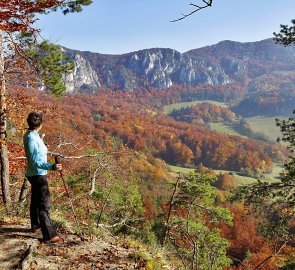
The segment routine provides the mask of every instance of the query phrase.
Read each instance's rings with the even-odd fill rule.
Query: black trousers
[[[31,185],[31,201],[30,210],[31,228],[34,229],[41,228],[43,236],[43,241],[49,240],[58,235],[57,234],[52,225],[50,219],[49,211],[50,207],[50,195],[48,186],[47,175],[35,175],[37,176],[27,177]]]

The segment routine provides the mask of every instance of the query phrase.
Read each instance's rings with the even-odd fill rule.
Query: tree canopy
[[[21,31],[24,32],[31,32],[36,30],[32,26],[36,19],[34,15],[38,13],[46,13],[50,11],[55,11],[59,9],[65,14],[72,12],[79,12],[82,10],[82,6],[91,4],[93,0],[78,0],[74,1],[68,0],[30,0],[26,1],[12,0],[0,0],[0,29],[11,32]]]

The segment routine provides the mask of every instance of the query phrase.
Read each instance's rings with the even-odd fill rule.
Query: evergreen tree
[[[279,33],[274,33],[275,38],[274,38],[276,42],[285,46],[289,46],[290,45],[295,44],[295,19],[293,19],[290,26],[288,25],[280,25],[281,29]]]
[[[217,199],[216,189],[212,185],[216,180],[216,178],[207,174],[193,173],[180,176],[174,186],[174,191],[171,197],[168,214],[165,226],[164,243],[168,240],[176,250],[182,262],[184,269],[198,270],[218,270],[230,265],[231,260],[226,255],[226,250],[229,245],[228,241],[220,236],[219,229],[214,226],[215,223],[220,222],[231,223],[232,216],[229,210],[220,206],[216,203]]]
[[[284,165],[285,170],[284,170],[277,182],[265,182],[258,180],[258,183],[243,186],[237,191],[236,198],[244,200],[246,204],[251,206],[259,213],[260,219],[260,230],[263,236],[268,238],[273,242],[277,249],[281,251],[285,245],[291,244],[294,240],[294,221],[295,189],[295,158],[294,154],[295,148],[295,118],[290,118],[287,120],[277,120],[277,125],[280,126],[282,133],[282,138],[281,140],[288,143],[291,155]],[[272,258],[270,255],[263,263]],[[276,251],[275,250],[273,256],[277,256]],[[287,263],[290,264],[295,263],[292,261]]]

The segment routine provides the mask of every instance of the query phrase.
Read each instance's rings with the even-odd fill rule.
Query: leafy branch
[[[281,45],[287,46],[291,45],[295,43],[295,20],[294,18],[291,22],[292,24],[291,26],[287,25],[280,25],[281,29],[279,33],[273,33],[275,37],[274,36],[274,40],[279,44],[283,44]]]

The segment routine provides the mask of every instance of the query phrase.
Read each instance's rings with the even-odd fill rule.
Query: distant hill
[[[226,40],[220,42],[215,45],[205,47],[188,51],[185,55],[187,55],[191,58],[195,59],[199,57],[210,59],[217,59],[219,62],[223,59],[230,58],[238,60],[243,61],[247,63],[255,61],[272,63],[276,65],[276,64],[280,63],[287,64],[292,64],[294,68],[294,56],[295,48],[294,46],[286,47],[277,44],[271,39],[265,39],[265,40],[254,42],[247,42],[245,43]]]
[[[251,81],[262,76],[266,76],[275,72],[287,71],[293,75],[295,74],[295,46],[285,47],[275,44],[271,38],[257,42],[251,42],[245,43],[230,41],[222,41],[215,45],[192,50],[182,54],[176,50],[165,48],[159,48],[147,49],[120,55],[110,55],[66,49],[78,65],[75,75],[85,82],[81,85],[77,84],[75,89],[74,84],[70,85],[71,90],[86,90],[96,91],[101,86],[113,89],[132,90],[141,87],[170,88],[173,85],[188,85],[193,86],[205,84],[214,85],[225,85],[233,83],[245,83],[250,85]],[[293,87],[295,81],[291,79],[284,84],[288,83]],[[70,81],[76,79],[72,77]]]
[[[277,44],[270,38],[262,41],[245,43],[230,41],[223,41],[218,44],[188,51],[184,54],[169,48],[157,48],[147,49],[120,55],[109,55],[77,50],[65,49],[76,63],[75,71],[65,77],[68,92],[81,92],[94,93],[103,89],[122,90],[151,89],[149,88],[168,89],[172,87],[189,88],[204,87],[204,97],[211,98],[206,93],[207,86],[217,87],[224,86],[226,90],[233,101],[237,113],[248,115],[249,106],[255,106],[255,111],[249,115],[271,114],[289,114],[291,108],[295,107],[295,46],[285,47]],[[241,91],[242,95],[233,94],[229,88],[233,85]],[[274,110],[267,107],[260,110],[259,104],[274,105]],[[243,102],[240,107],[239,102]]]

